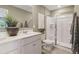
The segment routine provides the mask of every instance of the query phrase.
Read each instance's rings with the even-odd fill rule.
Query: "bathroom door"
[[[61,45],[65,47],[71,48],[71,42],[70,44],[71,37],[70,30],[73,18],[74,17],[70,14],[66,15],[57,17],[57,44]]]
[[[54,42],[55,44],[55,18],[54,18],[47,16],[46,19],[46,39],[48,39]]]

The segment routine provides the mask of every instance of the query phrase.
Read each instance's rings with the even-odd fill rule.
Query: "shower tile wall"
[[[55,24],[54,19],[51,19],[53,18],[48,16],[46,20],[46,39],[47,39],[51,40],[55,42]]]

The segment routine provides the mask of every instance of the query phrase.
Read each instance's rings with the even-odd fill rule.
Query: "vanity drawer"
[[[18,40],[14,40],[16,41],[9,42],[2,44],[0,44],[0,54],[8,53],[9,52],[17,48],[19,48],[20,44],[20,41]]]
[[[21,42],[21,46],[25,45],[37,40],[41,40],[41,39],[40,35],[35,35],[37,36],[34,36],[22,39]]]

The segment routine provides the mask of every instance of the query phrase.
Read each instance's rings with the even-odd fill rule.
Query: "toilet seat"
[[[42,41],[45,43],[48,44],[53,44],[53,41],[48,39]]]

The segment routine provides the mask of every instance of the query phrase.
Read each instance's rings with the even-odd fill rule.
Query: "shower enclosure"
[[[68,15],[58,16],[57,19],[57,44],[61,45],[65,47],[71,48],[71,42],[70,44],[71,38],[71,36],[70,31],[73,18],[73,14],[66,14]]]
[[[52,17],[47,16],[46,21],[46,38],[52,40],[55,44],[63,46],[69,48],[71,48],[71,45],[70,40],[71,42],[71,37],[70,30],[73,18],[73,14],[66,14],[64,15]]]

